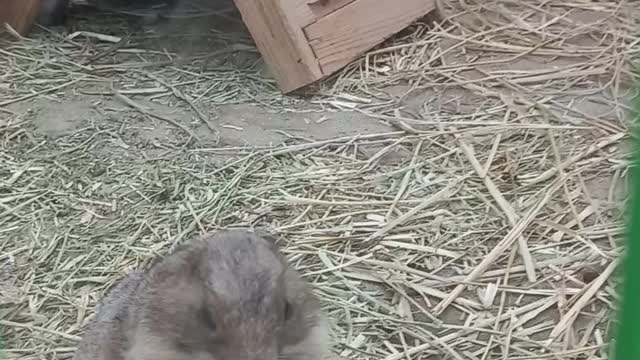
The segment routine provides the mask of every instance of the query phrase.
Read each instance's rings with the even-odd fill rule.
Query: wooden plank
[[[282,0],[283,8],[290,9],[295,15],[296,24],[302,28],[304,28],[325,16],[347,5],[356,0]]]
[[[396,1],[382,0],[358,0],[316,21],[304,29],[305,33],[318,60],[323,73],[327,75],[338,70],[371,48],[381,43],[385,40],[435,9],[435,0],[400,0]]]
[[[281,90],[286,93],[298,89],[323,77],[322,72],[310,46],[307,41],[301,28],[296,26],[295,15],[291,10],[286,11],[281,0],[234,0],[242,16],[244,23],[248,28],[260,52],[269,66]]]
[[[27,33],[34,23],[38,14],[40,6],[40,0],[0,0],[0,33],[5,31],[5,27],[4,24],[8,24],[20,34],[23,35]]]

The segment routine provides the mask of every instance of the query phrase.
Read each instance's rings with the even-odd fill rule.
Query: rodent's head
[[[313,325],[307,313],[310,309],[316,312],[315,301],[311,294],[297,294],[307,290],[270,239],[245,230],[232,230],[205,237],[197,245],[185,248],[169,256],[154,266],[150,273],[148,295],[143,300],[142,337],[134,341],[133,351],[139,359],[148,358],[139,352],[152,351],[158,359],[241,360],[276,360],[283,348],[301,341]],[[140,346],[157,350],[140,350]]]

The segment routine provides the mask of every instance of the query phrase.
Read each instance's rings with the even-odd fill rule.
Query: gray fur
[[[318,302],[308,285],[286,261],[272,241],[246,230],[232,230],[206,236],[186,246],[154,264],[148,271],[129,274],[110,291],[99,305],[94,319],[88,327],[77,349],[74,360],[237,360],[274,360],[278,359],[301,360],[319,360],[325,356],[328,349],[327,330]]]
[[[40,10],[38,16],[38,21],[41,25],[48,26],[54,26],[63,24],[66,16],[67,8],[69,4],[69,0],[41,0],[40,6]]]

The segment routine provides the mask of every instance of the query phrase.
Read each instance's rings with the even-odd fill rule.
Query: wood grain
[[[435,0],[398,0],[392,2],[388,0],[357,0],[324,17],[309,25],[304,30],[311,46],[318,60],[323,73],[328,75],[338,70],[364,53],[406,27],[419,18],[424,16],[435,9]]]
[[[287,9],[295,15],[296,24],[302,28],[304,28],[325,16],[347,5],[356,0],[325,0],[324,4],[322,1],[314,3],[314,0],[282,0],[283,8]]]
[[[248,28],[260,52],[269,66],[279,86],[283,92],[287,93],[320,79],[323,75],[311,48],[308,43],[301,28],[295,25],[294,13],[290,10],[285,12],[282,0],[234,0],[242,16],[244,23]]]
[[[21,35],[25,35],[30,29],[35,22],[40,8],[40,0],[0,0],[0,32],[4,32],[5,28],[4,24],[8,24]]]

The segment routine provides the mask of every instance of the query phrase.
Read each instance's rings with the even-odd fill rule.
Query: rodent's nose
[[[260,352],[260,353],[251,354],[248,358],[247,360],[277,360],[278,358],[278,352],[274,350],[273,351],[269,350],[269,351]]]

